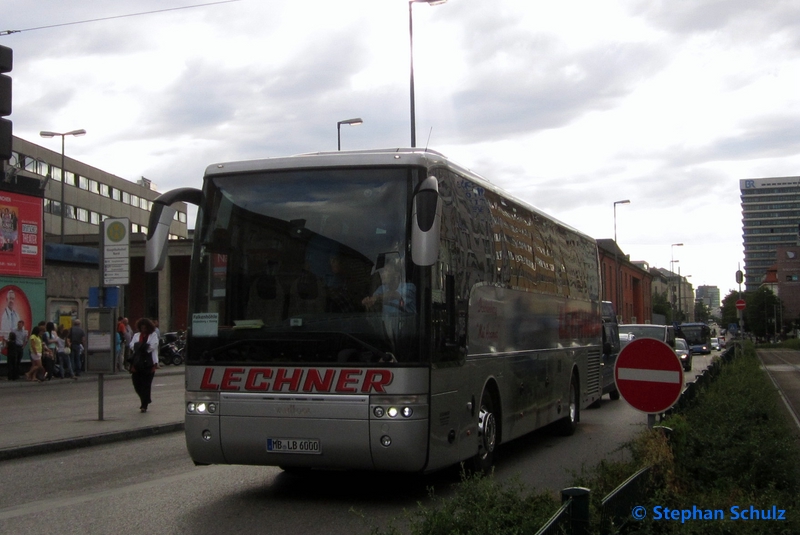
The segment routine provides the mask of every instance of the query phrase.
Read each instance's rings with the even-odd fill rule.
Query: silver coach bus
[[[201,189],[182,188],[165,193],[156,200],[149,224],[147,270],[158,270],[163,264],[173,202],[182,201],[199,205],[192,256],[186,370],[186,440],[189,453],[196,464],[276,465],[286,469],[322,468],[428,472],[463,461],[484,472],[492,466],[496,446],[553,422],[564,435],[573,433],[582,409],[601,397],[600,370],[602,335],[599,266],[595,241],[505,193],[482,178],[428,149],[392,149],[314,154],[209,165]]]

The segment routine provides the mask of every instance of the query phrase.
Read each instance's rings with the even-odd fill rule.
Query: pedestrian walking
[[[131,339],[130,346],[133,352],[130,369],[134,388],[140,399],[140,409],[142,413],[146,412],[149,404],[152,403],[151,396],[151,387],[158,360],[158,340],[153,322],[146,318],[141,318],[135,323],[138,331]]]
[[[40,332],[38,326],[33,328],[30,338],[30,346],[31,368],[25,375],[26,379],[30,381],[36,380],[42,383],[45,372],[42,362],[42,354],[43,346],[41,338],[39,336]]]

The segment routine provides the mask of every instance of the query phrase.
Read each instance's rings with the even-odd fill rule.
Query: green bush
[[[412,535],[529,535],[535,533],[550,518],[560,505],[558,500],[551,492],[529,493],[522,484],[516,481],[506,484],[499,483],[492,477],[470,476],[462,475],[462,481],[456,487],[454,496],[444,499],[436,497],[430,490],[431,504],[427,505],[420,503],[418,509],[408,515]],[[401,533],[394,525],[390,525],[385,531],[377,528],[372,530],[372,535],[397,535]]]

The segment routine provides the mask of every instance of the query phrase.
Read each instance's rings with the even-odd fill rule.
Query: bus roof
[[[480,175],[459,165],[437,151],[425,148],[398,148],[375,149],[352,151],[339,151],[306,153],[285,157],[279,157],[242,161],[225,162],[208,165],[204,176],[209,177],[221,175],[290,169],[305,169],[366,166],[423,166],[428,167],[434,164],[442,164],[467,177],[483,187],[521,205],[542,217],[548,219],[569,230],[595,242],[591,237],[502,189]]]

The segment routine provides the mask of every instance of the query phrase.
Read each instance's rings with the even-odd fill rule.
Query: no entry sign
[[[629,343],[618,356],[615,367],[615,380],[618,392],[632,407],[649,414],[657,414],[665,411],[677,401],[683,388],[683,371],[679,356],[665,343],[655,339],[641,338]]]

